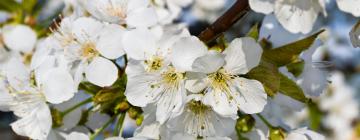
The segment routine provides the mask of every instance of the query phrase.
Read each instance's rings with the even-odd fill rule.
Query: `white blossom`
[[[235,121],[236,117],[234,118],[228,117],[224,117],[218,114],[208,105],[204,99],[203,95],[199,94],[193,94],[188,96],[184,110],[181,114],[175,117],[170,119],[167,125],[171,132],[172,131],[180,133],[183,133],[184,136],[188,135],[193,139],[199,137],[204,137],[205,139],[208,137],[222,137],[229,136],[233,132],[235,125]],[[172,136],[175,137],[177,136]]]
[[[273,12],[278,20],[284,28],[293,33],[305,33],[303,34],[309,33],[312,29],[315,22],[318,16],[318,14],[322,12],[326,16],[325,5],[325,0],[250,0],[249,2],[250,6],[254,11],[266,14],[269,14]]]
[[[214,52],[210,52],[207,54],[196,59],[192,66],[194,72],[187,74],[188,80],[186,84],[187,89],[194,93],[204,92],[205,98],[214,109],[218,113],[225,116],[232,116],[237,114],[237,110],[239,109],[244,112],[250,114],[261,112],[266,104],[267,94],[266,94],[262,85],[259,81],[247,79],[239,76],[248,72],[259,64],[262,52],[262,48],[251,38],[239,38],[234,40],[230,43],[228,48],[225,49],[223,53]]]
[[[26,53],[30,53],[33,49],[37,40],[37,36],[36,32],[32,30],[29,26],[20,24],[18,25],[7,25],[3,27],[2,31],[3,35],[3,39],[6,46],[10,48],[11,50],[18,51]]]
[[[191,65],[195,58],[205,53],[207,49],[196,37],[184,37],[189,36],[188,32],[181,29],[169,30],[164,30],[160,36],[146,29],[136,29],[127,33],[124,38],[124,48],[130,58],[126,71],[128,78],[125,94],[129,102],[135,106],[144,107],[151,103],[156,103],[156,120],[162,124],[173,114],[181,110],[183,106],[186,94],[184,83],[185,79],[184,71],[191,70]],[[136,41],[137,39],[143,41]]]
[[[156,24],[157,22],[157,17],[156,13],[154,9],[150,4],[150,0],[90,0],[86,2],[85,6],[88,11],[89,12],[95,17],[101,20],[113,23],[121,24],[122,25],[124,24],[131,27],[148,27]]]

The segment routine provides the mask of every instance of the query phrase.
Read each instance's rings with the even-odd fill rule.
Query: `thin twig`
[[[238,0],[233,4],[234,5],[230,8],[220,17],[211,25],[203,31],[202,31],[198,37],[203,41],[207,43],[217,38],[219,35],[227,30],[234,24],[250,10],[248,2],[248,0]]]

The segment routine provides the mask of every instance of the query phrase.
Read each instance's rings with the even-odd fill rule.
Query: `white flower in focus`
[[[318,14],[322,12],[326,16],[325,5],[325,0],[250,0],[249,3],[250,6],[254,11],[266,14],[269,14],[273,12],[278,20],[284,28],[293,33],[305,33],[303,34],[309,33],[312,29],[315,22],[318,16]]]
[[[288,135],[286,136],[285,140],[325,140],[325,137],[322,135],[316,132],[309,130],[306,128],[301,128],[294,130],[290,131]]]
[[[122,24],[120,25],[126,24],[127,26],[134,27],[148,27],[156,24],[157,22],[157,16],[155,11],[153,7],[150,6],[150,0],[90,0],[86,2],[85,7],[93,16],[101,20],[102,20],[113,23]]]
[[[133,105],[141,107],[145,107],[150,103],[155,103],[157,108],[156,111],[156,120],[162,124],[173,114],[179,112],[183,106],[186,94],[184,83],[185,79],[185,71],[191,70],[191,65],[195,58],[204,54],[207,50],[205,45],[195,37],[188,37],[180,38],[184,36],[189,36],[188,32],[182,29],[164,29],[160,36],[156,35],[148,29],[136,29],[127,33],[124,38],[124,44],[127,55],[131,58],[127,66],[126,71],[128,78],[127,87],[125,93],[129,102]]]
[[[29,26],[25,25],[7,25],[3,27],[2,31],[3,35],[3,39],[6,46],[10,48],[11,50],[18,51],[26,53],[30,53],[33,49],[37,40],[37,36],[36,32],[32,30]]]
[[[94,19],[86,17],[81,17],[73,21],[73,23],[67,23],[72,20],[68,20],[62,25],[66,25],[66,27],[62,27],[56,32],[55,32],[54,36],[60,43],[63,47],[63,54],[68,62],[69,61],[71,69],[74,71],[74,78],[77,83],[83,78],[82,75],[84,73],[87,80],[96,85],[104,87],[112,85],[116,80],[118,76],[118,70],[115,64],[108,59],[116,59],[124,55],[121,42],[124,30],[124,28],[118,25],[112,24],[104,24]]]
[[[189,135],[193,138],[202,137],[206,138],[209,137],[222,137],[229,136],[234,130],[236,117],[234,118],[228,117],[224,117],[218,114],[208,105],[204,101],[203,95],[199,94],[193,94],[188,97],[185,106],[184,111],[179,115],[169,120],[167,126],[170,131],[181,133],[185,135]]]
[[[32,139],[46,139],[50,131],[52,124],[52,119],[51,115],[50,110],[46,102],[54,103],[55,104],[63,102],[70,99],[74,94],[73,83],[71,75],[62,69],[60,68],[52,69],[48,74],[52,76],[45,76],[47,83],[44,83],[36,81],[36,85],[35,86],[32,77],[29,70],[17,57],[13,57],[7,65],[5,73],[6,75],[6,87],[11,98],[10,99],[8,95],[6,98],[2,98],[2,106],[7,106],[7,109],[14,112],[15,115],[19,117],[19,120],[11,124],[12,129],[18,134],[24,136],[30,137]]]
[[[259,81],[247,79],[239,76],[248,72],[259,64],[262,53],[262,48],[256,42],[254,39],[246,37],[247,38],[239,38],[232,41],[227,49],[226,48],[222,54],[215,52],[210,52],[206,55],[200,57],[195,60],[192,66],[194,72],[189,72],[187,75],[188,79],[186,83],[186,88],[194,93],[204,92],[205,98],[214,109],[218,113],[225,116],[232,116],[237,114],[237,110],[239,109],[245,113],[250,114],[261,112],[266,104],[267,94],[266,94],[262,85]]]
[[[341,10],[345,12],[350,13],[354,16],[359,17],[360,15],[360,9],[359,4],[360,6],[360,1],[358,0],[336,0],[338,6],[340,10]]]

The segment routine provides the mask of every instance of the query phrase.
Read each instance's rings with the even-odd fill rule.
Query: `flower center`
[[[211,109],[209,108],[211,107],[204,105],[201,101],[197,101],[194,100],[190,101],[187,105],[188,109],[193,113],[196,115],[200,115],[204,114]]]
[[[226,73],[224,69],[220,69],[219,71],[212,73],[208,75],[209,81],[212,88],[218,90],[226,92],[230,92],[230,91],[228,83],[229,81],[230,83],[233,78],[233,76],[227,73]]]
[[[176,72],[175,68],[171,67],[169,67],[168,70],[161,74],[162,78],[162,83],[166,85],[168,87],[172,89],[178,89],[180,85],[182,79],[183,81],[184,77],[183,73],[177,72]]]
[[[85,58],[86,59],[92,59],[97,56],[99,55],[99,53],[96,49],[96,47],[94,43],[92,42],[86,42],[82,45],[81,52],[81,56]]]
[[[150,60],[145,60],[145,63],[147,66],[146,70],[149,72],[151,72],[160,70],[160,68],[164,65],[163,63],[163,59],[161,57],[157,56],[153,56]]]

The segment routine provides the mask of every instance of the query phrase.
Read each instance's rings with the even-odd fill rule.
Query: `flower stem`
[[[122,133],[122,130],[124,121],[126,114],[126,112],[123,112],[123,114],[122,112],[118,118],[118,120],[113,133],[114,136],[119,136],[120,135],[121,137]]]
[[[79,103],[68,109],[61,113],[62,116],[64,116],[73,111],[79,107],[86,104],[91,102],[92,100],[91,96],[90,98],[87,99]]]
[[[261,114],[256,114],[265,124],[265,125],[271,129],[275,127],[269,123]]]
[[[116,115],[113,116],[113,117],[106,122],[103,126],[96,130],[95,129],[95,133],[90,136],[90,140],[95,140],[95,139],[100,133],[104,131],[104,129],[106,129],[113,121],[116,117]]]

